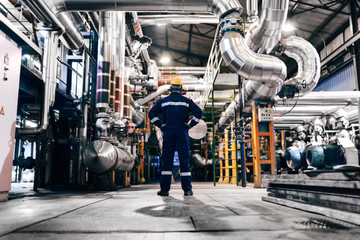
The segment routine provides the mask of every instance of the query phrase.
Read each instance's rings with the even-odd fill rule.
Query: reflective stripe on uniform
[[[199,122],[201,120],[199,119],[194,116],[192,119],[193,120],[196,122]]]
[[[172,171],[163,171],[162,170],[161,175],[172,175]]]
[[[180,176],[191,176],[191,172],[182,172],[181,171]]]
[[[166,103],[162,103],[161,106],[162,107],[169,106],[167,105],[178,106],[184,106],[189,107],[189,104],[185,102],[164,102]]]
[[[150,122],[153,123],[158,120],[160,120],[158,117],[154,117],[153,120],[152,118]]]

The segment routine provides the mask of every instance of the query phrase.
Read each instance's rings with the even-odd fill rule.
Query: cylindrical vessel
[[[106,141],[102,140],[96,140],[92,142],[85,148],[84,155],[84,162],[85,166],[89,168],[90,171],[101,173],[99,172],[104,172],[113,169],[117,161],[117,151],[115,147],[113,145]]]

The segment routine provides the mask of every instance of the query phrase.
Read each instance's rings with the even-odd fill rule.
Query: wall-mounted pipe
[[[316,86],[320,77],[321,73],[321,68],[319,55],[316,49],[309,42],[302,38],[294,36],[292,36],[281,40],[281,43],[284,48],[284,53],[291,58],[295,59],[298,65],[298,72],[296,76],[285,81],[284,85],[290,85],[297,89],[300,94],[304,95],[312,91]]]
[[[281,29],[285,22],[287,17],[288,8],[289,0],[262,0],[262,10],[261,15],[259,21],[255,25],[251,26],[246,36],[246,42],[250,49],[256,52],[261,53],[270,53],[274,47],[279,41],[281,37]]]

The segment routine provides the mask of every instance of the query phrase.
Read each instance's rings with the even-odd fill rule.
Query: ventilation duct
[[[250,49],[256,52],[261,53],[270,53],[274,47],[279,41],[281,37],[281,30],[286,20],[288,10],[289,0],[263,0],[262,3],[262,12],[259,21],[255,23],[250,28],[246,36],[246,42]]]

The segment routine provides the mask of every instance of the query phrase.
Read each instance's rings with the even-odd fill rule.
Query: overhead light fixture
[[[163,23],[157,23],[157,26],[165,26],[167,24]]]
[[[291,23],[287,23],[283,25],[282,30],[283,31],[288,32],[296,30],[296,29]]]
[[[165,64],[166,64],[170,62],[170,58],[166,56],[164,56],[160,59],[160,63]]]

